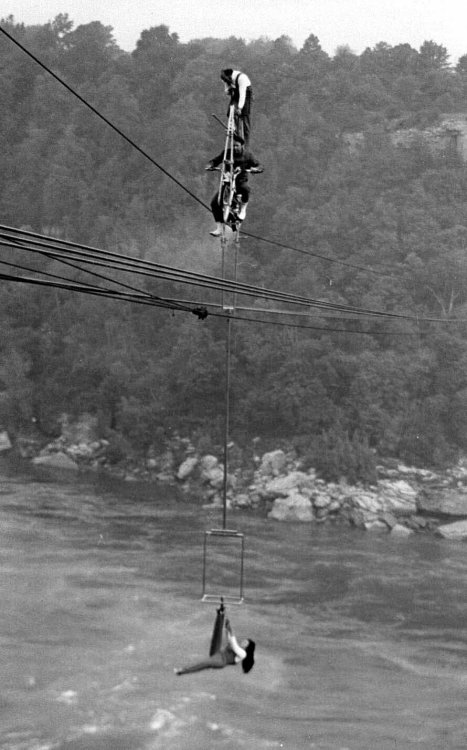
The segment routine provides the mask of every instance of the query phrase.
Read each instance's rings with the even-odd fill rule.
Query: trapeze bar
[[[213,529],[205,532],[204,539],[203,572],[202,602],[213,602],[222,599],[231,604],[241,604],[244,600],[244,535],[236,530],[224,529]],[[208,568],[210,580],[208,582]]]
[[[242,604],[244,601],[244,597],[240,598],[228,595],[210,594],[203,594],[201,601],[209,603],[215,603],[219,602],[221,598],[227,604]]]

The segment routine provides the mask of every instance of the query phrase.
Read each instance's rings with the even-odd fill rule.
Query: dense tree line
[[[407,44],[392,46],[382,43],[357,55],[344,46],[329,57],[312,34],[298,51],[286,36],[275,40],[203,39],[184,43],[164,25],[143,31],[132,54],[119,49],[109,28],[96,21],[76,28],[65,14],[43,26],[25,26],[8,17],[1,25],[206,203],[216,185],[203,166],[222,147],[222,130],[210,114],[225,115],[226,102],[218,74],[223,66],[247,70],[254,84],[252,149],[266,169],[255,181],[246,230],[289,247],[248,239],[242,245],[240,275],[244,281],[338,304],[445,321],[432,324],[367,318],[351,321],[314,319],[315,330],[245,323],[235,325],[232,382],[232,434],[240,441],[256,435],[289,438],[334,473],[366,463],[371,452],[423,463],[444,462],[467,448],[467,345],[464,327],[451,321],[467,317],[467,170],[458,155],[449,149],[432,152],[422,136],[401,147],[391,137],[395,129],[433,126],[443,113],[467,111],[467,54],[452,68],[445,48],[428,40],[417,51]],[[120,437],[142,452],[174,429],[217,440],[223,425],[225,322],[66,293],[1,282],[0,419],[12,432],[35,420],[46,433],[55,432],[61,412],[98,414],[103,434]],[[209,214],[93,114],[3,35],[0,39],[0,132],[2,137],[0,203],[2,223],[219,276],[219,247],[209,236]],[[156,294],[203,299],[203,292],[139,279],[138,283]],[[58,262],[28,257],[29,266],[63,274]],[[84,278],[76,269],[68,277]],[[314,256],[290,250],[304,248]]]

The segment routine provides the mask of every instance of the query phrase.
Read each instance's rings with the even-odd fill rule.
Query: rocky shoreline
[[[368,531],[389,533],[394,536],[407,537],[415,533],[435,533],[451,540],[467,540],[467,459],[442,473],[420,468],[406,466],[393,460],[387,460],[378,465],[378,481],[372,486],[350,485],[344,479],[337,483],[328,483],[319,478],[313,468],[305,469],[293,450],[252,451],[247,460],[233,443],[229,447],[229,473],[227,479],[227,504],[230,509],[252,510],[274,521],[325,524],[346,524]],[[115,462],[109,441],[95,438],[89,425],[81,423],[63,425],[62,436],[40,447],[35,439],[19,438],[14,449],[35,464],[74,471],[100,471],[127,481],[157,482],[173,485],[186,497],[197,498],[203,507],[220,507],[223,502],[224,468],[218,456],[197,450],[190,439],[174,436],[159,453],[153,449],[143,458],[124,458]]]

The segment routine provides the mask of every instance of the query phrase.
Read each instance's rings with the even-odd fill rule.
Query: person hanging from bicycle
[[[234,176],[238,169],[236,177],[236,207],[234,220],[241,222],[245,219],[250,192],[250,188],[248,184],[248,171],[255,173],[259,173],[263,172],[263,168],[258,160],[251,152],[244,147],[243,139],[235,134],[233,149],[233,164]],[[210,234],[216,237],[222,234],[223,212],[222,200],[218,190],[211,200],[211,210],[217,227]],[[224,160],[224,150],[221,153],[210,161],[205,169],[209,171],[215,170]]]
[[[246,149],[249,145],[251,126],[251,105],[253,96],[251,82],[248,76],[244,73],[240,71],[229,68],[221,70],[221,78],[225,85],[225,92],[230,96],[230,106],[235,106],[235,119],[236,131],[239,136],[243,138]]]

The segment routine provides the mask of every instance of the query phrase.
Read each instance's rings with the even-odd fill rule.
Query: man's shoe
[[[216,237],[218,237],[222,235],[221,229],[217,228],[209,233],[211,234],[209,235]]]

